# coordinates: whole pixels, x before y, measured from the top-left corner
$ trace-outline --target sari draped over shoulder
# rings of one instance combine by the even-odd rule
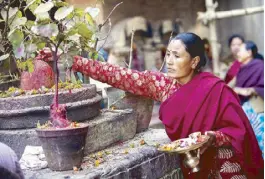
[[[264,100],[264,62],[260,60],[256,59],[253,59],[252,61],[245,65],[242,65],[237,75],[236,86],[237,87],[247,88],[250,87],[254,87],[258,95],[262,97]],[[249,99],[242,96],[240,96],[241,102],[244,102],[248,100]]]
[[[176,140],[182,138],[186,138],[191,133],[199,131],[203,132],[210,131],[220,131],[231,138],[231,144],[235,152],[235,154],[238,158],[248,178],[257,178],[259,174],[263,172],[263,158],[252,128],[244,112],[241,107],[237,96],[223,81],[209,73],[204,72],[197,75],[189,82],[173,93],[167,100],[162,103],[159,113],[160,113],[160,118],[165,126],[167,133],[171,140]],[[214,151],[210,149],[203,154],[201,160],[203,168],[209,171],[213,164],[214,157],[210,157]]]

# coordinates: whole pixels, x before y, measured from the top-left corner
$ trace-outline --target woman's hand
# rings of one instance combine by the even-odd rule
[[[205,132],[206,135],[210,137],[208,141],[200,148],[200,154],[202,154],[211,146],[215,144],[216,138],[215,133],[212,131],[207,131],[209,132]]]
[[[244,96],[250,96],[255,94],[256,93],[254,88],[243,88],[235,87],[234,90],[237,94]]]

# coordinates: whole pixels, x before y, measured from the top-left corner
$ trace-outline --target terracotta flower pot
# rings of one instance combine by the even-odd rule
[[[85,143],[88,130],[88,124],[80,123],[80,127],[71,128],[49,129],[36,129],[37,134],[42,144],[45,156],[48,163],[48,167],[52,170],[59,171],[72,170],[74,166],[76,167],[80,167],[84,154]]]

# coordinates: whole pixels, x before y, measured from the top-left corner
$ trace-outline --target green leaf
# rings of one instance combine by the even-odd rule
[[[105,62],[105,60],[102,55],[98,54],[98,57],[99,61],[104,62]]]
[[[36,14],[36,20],[39,25],[44,25],[50,23],[51,21],[50,17],[48,12],[46,12],[42,13]]]
[[[85,12],[90,14],[92,18],[93,18],[97,17],[100,12],[100,9],[98,8],[87,7],[85,10]]]
[[[17,11],[18,13],[18,8],[16,7],[14,8],[10,7],[8,15],[8,19],[9,19],[15,15],[16,15]],[[0,12],[3,19],[6,20],[7,16],[7,11],[3,9],[5,8],[2,8],[1,12]]]
[[[20,18],[16,18],[12,23],[10,26],[10,29],[12,29],[18,26],[21,26],[26,24],[27,20],[27,18],[26,17],[22,17]]]
[[[54,3],[52,2],[45,2],[47,3],[42,3],[35,9],[34,14],[38,14],[42,13],[47,12],[52,9],[53,6],[54,8]]]
[[[78,29],[74,28],[71,28],[67,33],[66,37],[67,36],[71,36],[78,33]]]
[[[37,44],[37,49],[43,49],[46,45],[47,44],[42,42]]]
[[[23,32],[17,29],[15,29],[12,33],[8,35],[8,39],[11,43],[13,47],[15,47],[19,46],[24,39],[24,35]]]
[[[21,59],[19,58],[25,57],[25,47],[23,43],[22,42],[19,46],[13,47],[13,49],[15,57]]]
[[[83,38],[90,39],[92,36],[93,35],[91,31],[88,29],[86,24],[84,23],[79,23],[76,25],[77,31],[78,29],[78,34],[80,34]]]
[[[69,4],[65,2],[60,1],[56,1],[55,4],[56,7],[68,6]]]
[[[95,24],[94,20],[91,15],[87,13],[86,15],[85,13],[85,18],[89,25],[94,26]]]
[[[25,26],[29,29],[31,29],[31,27],[35,25],[34,21],[28,20],[25,25],[27,25]]]
[[[43,20],[39,20],[36,22],[40,25],[46,25],[50,23],[51,21],[51,19],[41,19]]]
[[[37,7],[38,7],[41,2],[41,0],[27,0],[27,7],[26,5],[25,10],[29,8],[32,13],[34,12]]]
[[[73,12],[74,8],[73,6],[68,6],[70,7],[62,7],[58,9],[55,13],[54,18],[57,20],[61,20],[65,18],[70,14]]]
[[[16,17],[19,18],[23,17],[22,12],[20,10],[16,13]]]
[[[51,24],[41,25],[32,26],[31,31],[36,34],[39,35],[43,36],[44,37],[49,37],[49,38],[53,36],[54,36],[54,37],[58,35],[59,32],[58,27],[56,24],[52,23]]]
[[[7,54],[0,56],[0,61],[6,60],[10,55],[11,54]]]
[[[18,68],[22,70],[23,71],[25,71],[27,68],[30,73],[34,71],[34,67],[33,60],[29,58],[30,59],[25,60],[27,61],[22,61],[18,60],[17,63]]]
[[[37,3],[38,0],[27,0],[26,2],[27,6],[23,9],[26,10],[35,3]],[[39,4],[40,3],[42,2],[39,0]],[[35,10],[35,9],[34,8],[34,10]]]
[[[83,9],[79,8],[75,8],[75,11],[74,9],[76,16],[81,17],[83,17],[85,13]]]
[[[98,53],[93,53],[92,58],[92,59],[97,60],[98,58]]]

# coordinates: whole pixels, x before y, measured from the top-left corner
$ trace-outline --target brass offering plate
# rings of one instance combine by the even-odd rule
[[[209,136],[205,135],[201,135],[200,140],[199,142],[195,142],[190,138],[185,138],[174,141],[168,144],[163,145],[158,148],[159,151],[170,153],[179,153],[179,154],[188,152],[192,150],[195,150],[199,148],[209,140]]]

